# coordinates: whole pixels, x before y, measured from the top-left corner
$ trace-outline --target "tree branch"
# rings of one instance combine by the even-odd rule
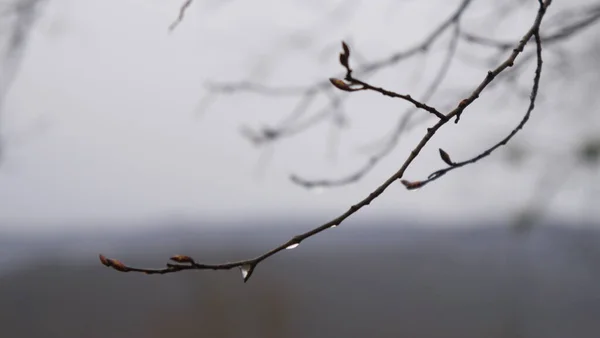
[[[374,167],[395,149],[403,132],[408,129],[408,125],[414,115],[418,109],[417,107],[411,107],[402,114],[388,141],[380,151],[370,157],[368,161],[361,167],[353,173],[344,177],[336,179],[328,179],[310,180],[294,174],[289,177],[293,182],[307,189],[318,187],[336,187],[346,185],[357,182],[370,172]],[[441,66],[426,90],[422,102],[427,102],[433,97],[443,82],[449,70],[457,49],[460,34],[459,21],[457,20],[454,24],[455,29],[451,38],[445,58]]]
[[[542,46],[540,37],[537,30],[533,33],[536,44],[536,50],[537,62],[533,84],[531,91],[528,109],[519,123],[508,135],[498,142],[478,155],[468,160],[460,162],[453,162],[448,154],[444,150],[439,149],[440,155],[443,161],[447,163],[449,167],[436,171],[429,175],[426,180],[414,182],[406,181],[405,185],[410,188],[417,185],[421,187],[440,178],[451,171],[476,162],[492,154],[497,149],[507,144],[525,125],[528,121],[535,106],[535,102],[537,97],[541,75],[543,61],[542,60]]]
[[[360,74],[361,78],[365,79],[375,74],[380,70],[386,67],[397,64],[412,57],[428,51],[431,47],[443,34],[449,28],[457,23],[473,0],[463,0],[452,14],[434,29],[419,43],[406,49],[396,52],[385,58],[373,62],[362,64],[354,69],[354,73]],[[215,95],[224,94],[233,94],[244,91],[267,96],[303,96],[310,92],[320,92],[327,94],[332,90],[330,81],[324,80],[306,86],[274,87],[248,81],[236,83],[207,84],[208,98],[214,100]],[[310,119],[310,123],[303,122],[298,126],[288,124],[278,127],[261,128],[263,130],[253,131],[248,128],[243,129],[244,135],[257,145],[280,139],[285,136],[292,136],[315,125],[326,117],[329,109],[335,105],[332,101]],[[299,111],[297,106],[292,111],[291,115],[298,116],[308,113],[308,109]],[[442,114],[427,106],[431,113],[436,114],[439,118],[443,118]],[[419,102],[406,95],[402,95],[414,104],[420,105]],[[399,97],[400,94],[390,92],[391,96]],[[340,96],[339,102],[343,101],[346,96]],[[371,88],[376,90],[381,92],[383,88]],[[341,74],[336,77],[343,77],[347,74]]]
[[[166,268],[156,269],[149,269],[130,267],[118,260],[110,259],[100,254],[100,261],[106,266],[122,272],[140,272],[148,274],[161,274],[172,273],[185,270],[228,270],[234,268],[240,268],[244,282],[248,280],[256,268],[258,264],[270,257],[284,250],[296,248],[303,241],[324,231],[338,226],[348,218],[370,204],[382,194],[394,183],[402,178],[407,169],[439,129],[455,117],[455,124],[459,121],[460,116],[468,106],[475,101],[486,87],[502,72],[513,65],[517,57],[523,50],[525,46],[532,37],[536,39],[538,58],[538,65],[528,113],[533,110],[541,71],[541,42],[539,36],[539,28],[551,0],[540,1],[540,6],[532,26],[522,38],[507,59],[495,69],[488,72],[484,79],[467,98],[463,100],[452,110],[446,114],[444,119],[440,119],[435,125],[427,129],[427,133],[416,146],[398,170],[371,193],[337,217],[303,234],[297,235],[280,245],[254,258],[221,264],[210,264],[198,263],[190,257],[181,255],[170,257],[176,263],[167,263]],[[412,185],[402,182],[410,189],[418,187],[418,183]]]

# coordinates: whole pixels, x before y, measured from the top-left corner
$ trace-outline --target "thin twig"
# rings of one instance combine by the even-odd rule
[[[600,21],[600,5],[596,5],[586,9],[585,13],[586,17],[582,20],[571,22],[560,27],[557,32],[547,35],[543,35],[540,37],[543,44],[548,45],[567,39]],[[484,46],[496,48],[502,50],[507,50],[512,48],[512,43],[479,36],[468,32],[462,32],[461,37],[466,41]]]
[[[353,72],[359,74],[363,80],[374,75],[377,71],[405,60],[422,53],[427,52],[446,30],[458,21],[473,0],[463,0],[452,14],[427,35],[421,42],[413,46],[394,53],[388,57],[369,63],[360,64]],[[207,84],[206,88],[213,99],[215,94],[234,94],[240,92],[249,92],[267,96],[303,96],[307,93],[320,91],[326,93],[332,91],[330,82],[325,80],[304,86],[268,86],[263,84],[247,81],[236,83],[215,83]],[[274,127],[264,128],[258,131],[253,131],[248,128],[243,129],[244,135],[255,144],[262,144],[283,138],[285,136],[292,136],[315,125],[329,115],[328,109],[332,106],[326,107],[307,121],[311,123],[303,122],[299,126],[287,125],[280,128]],[[292,115],[298,116],[309,112],[305,110],[298,114],[297,107],[293,109]],[[429,109],[441,119],[443,115],[433,109]],[[343,101],[347,96],[341,96],[338,100]],[[344,77],[343,73],[337,77]]]
[[[208,264],[198,263],[189,256],[175,256],[170,259],[177,264],[169,263],[165,268],[157,269],[149,269],[130,267],[117,260],[107,258],[100,254],[100,259],[103,264],[118,271],[127,272],[140,272],[148,274],[163,274],[186,270],[228,270],[234,268],[240,268],[245,282],[249,279],[258,264],[270,257],[286,249],[296,248],[302,241],[330,228],[337,227],[348,218],[363,208],[367,206],[385,192],[387,188],[403,177],[406,170],[438,130],[453,118],[457,119],[471,103],[475,101],[486,87],[502,72],[513,65],[517,57],[523,50],[528,41],[534,36],[538,47],[538,56],[541,64],[541,42],[539,36],[539,28],[547,8],[552,0],[540,1],[540,6],[533,24],[507,59],[495,69],[488,72],[484,79],[468,98],[463,100],[451,111],[447,114],[445,119],[441,119],[432,127],[427,129],[427,133],[416,146],[396,173],[383,182],[380,186],[359,202],[351,206],[348,210],[337,217],[309,231],[293,237],[284,243],[254,258],[221,264]],[[535,85],[530,105],[533,110],[537,85]],[[542,67],[537,65],[540,71],[536,71],[537,84]]]
[[[276,87],[248,81],[242,81],[244,82],[232,83],[207,83],[205,86],[209,92],[215,92],[221,94],[235,94],[239,92],[251,92],[268,96],[295,96],[304,95],[310,92],[314,92],[327,86],[327,82],[322,82],[318,85],[308,86],[304,87],[300,86],[278,86]]]
[[[295,174],[290,176],[291,181],[305,188],[325,187],[329,188],[343,186],[357,182],[370,172],[375,166],[390,154],[397,146],[402,133],[406,130],[411,119],[419,108],[412,107],[403,113],[400,119],[382,150],[371,156],[367,162],[357,170],[351,174],[337,179],[327,179],[309,180]],[[447,75],[456,52],[458,44],[460,31],[459,22],[457,18],[454,31],[448,47],[448,51],[444,60],[436,75],[430,83],[423,96],[423,102],[428,102],[438,90]]]
[[[498,142],[478,155],[468,160],[454,163],[450,160],[444,160],[449,163],[449,167],[436,171],[430,175],[425,181],[418,181],[420,187],[438,179],[451,171],[467,165],[472,164],[492,154],[497,149],[507,144],[525,125],[528,121],[535,106],[535,102],[537,97],[542,68],[542,47],[540,37],[537,29],[534,34],[536,45],[536,50],[537,62],[533,84],[531,91],[528,109],[519,123],[508,135]],[[444,153],[441,149],[439,153]],[[415,184],[417,182],[410,182]]]
[[[245,126],[241,129],[243,135],[256,145],[261,145],[279,140],[299,134],[325,120],[340,104],[341,98],[335,95],[331,95],[327,104],[320,110],[308,118],[299,122],[295,121],[307,112],[309,107],[315,99],[317,92],[311,92],[307,91],[290,114],[277,127],[264,127],[257,131]]]
[[[181,6],[179,12],[179,14],[177,18],[169,27],[169,31],[173,31],[182,21],[184,18],[186,12],[190,5],[192,4],[193,0],[186,0]]]

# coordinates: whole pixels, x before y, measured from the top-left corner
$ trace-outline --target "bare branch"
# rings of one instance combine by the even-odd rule
[[[373,62],[361,64],[353,72],[359,74],[364,81],[378,71],[386,67],[397,64],[410,58],[427,52],[431,47],[443,34],[449,28],[459,20],[468,7],[472,0],[463,0],[452,14],[435,28],[419,43],[409,48],[396,52],[385,58]],[[302,96],[311,91],[320,92],[327,94],[331,92],[332,88],[330,80],[325,80],[304,86],[282,87],[278,86],[274,87],[247,81],[236,83],[207,84],[207,90],[212,94],[232,94],[240,92],[250,92],[267,96]],[[263,144],[287,136],[292,136],[315,125],[329,115],[329,109],[335,105],[333,101],[310,119],[310,123],[301,122],[299,126],[285,125],[285,130],[274,127],[264,128],[259,131],[253,131],[248,128],[243,128],[243,135],[256,144]],[[427,108],[432,113],[443,119],[442,115],[433,108],[422,104],[420,108]],[[420,102],[407,95],[401,95],[407,100],[418,106]],[[292,115],[298,116],[308,112],[308,109],[298,113],[297,108],[293,108]],[[400,94],[390,92],[388,96],[400,97]],[[383,89],[374,87],[370,89],[382,92]],[[336,78],[344,78],[346,74],[339,74]],[[344,100],[346,96],[340,96],[338,103]],[[214,95],[209,96],[214,99]]]
[[[456,163],[448,163],[447,159],[442,154],[442,159],[450,166],[448,167],[434,172],[426,179],[428,180],[420,181],[421,186],[438,179],[451,171],[467,165],[472,164],[492,154],[497,149],[507,144],[525,125],[528,121],[535,106],[535,102],[537,97],[542,68],[542,47],[540,37],[537,29],[534,33],[537,48],[536,49],[537,63],[533,84],[530,95],[529,105],[525,114],[519,123],[508,135],[498,142],[478,155],[468,160]]]
[[[541,71],[541,43],[539,35],[539,28],[551,0],[540,1],[540,7],[531,27],[519,42],[507,59],[495,69],[488,72],[484,79],[467,98],[462,100],[455,108],[446,114],[444,119],[440,119],[435,125],[427,129],[427,133],[416,146],[398,170],[367,196],[352,206],[348,210],[337,217],[309,231],[293,237],[284,243],[254,258],[221,264],[204,264],[196,262],[188,256],[175,256],[170,259],[178,264],[168,263],[166,267],[161,269],[146,269],[130,267],[117,260],[107,258],[100,254],[100,259],[103,264],[118,271],[127,272],[141,272],[149,274],[163,274],[187,270],[228,270],[234,268],[240,268],[244,282],[248,280],[259,263],[284,250],[296,248],[303,241],[328,229],[338,226],[351,216],[370,204],[382,194],[394,183],[402,178],[406,170],[440,128],[446,124],[454,117],[458,123],[460,116],[480,95],[487,86],[501,73],[506,69],[511,67],[530,39],[534,36],[537,45],[538,65],[530,102],[530,107],[527,115],[533,110]],[[401,181],[408,188],[414,188],[422,186],[420,182]]]
[[[381,161],[386,157],[397,147],[400,138],[404,131],[408,129],[408,125],[418,108],[416,107],[411,107],[403,113],[392,133],[388,140],[380,151],[370,157],[368,161],[361,167],[353,173],[344,177],[336,179],[331,179],[309,180],[295,174],[289,178],[295,183],[306,188],[323,187],[336,187],[351,184],[359,181],[367,174]],[[445,58],[437,73],[431,82],[425,92],[423,102],[429,101],[437,91],[443,82],[449,70],[457,49],[460,31],[459,21],[456,21],[454,25],[455,29],[451,38]]]

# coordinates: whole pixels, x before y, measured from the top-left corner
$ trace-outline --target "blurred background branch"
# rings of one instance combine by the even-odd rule
[[[2,122],[4,103],[12,84],[16,77],[27,49],[27,44],[30,33],[40,13],[48,0],[5,0],[0,5],[0,163],[2,162],[6,140]]]

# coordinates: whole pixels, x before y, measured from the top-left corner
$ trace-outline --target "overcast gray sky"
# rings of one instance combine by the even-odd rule
[[[264,170],[257,174],[262,152],[239,135],[240,125],[259,126],[278,122],[290,111],[297,99],[276,99],[248,94],[222,97],[201,116],[195,112],[206,81],[233,82],[250,78],[270,84],[310,84],[340,73],[337,57],[339,41],[348,38],[353,49],[372,60],[413,44],[454,9],[458,1],[437,1],[433,4],[416,1],[347,1],[347,8],[338,9],[339,1],[195,1],[182,24],[171,34],[166,30],[178,13],[179,1],[105,0],[50,0],[32,31],[23,64],[7,96],[2,113],[2,132],[7,143],[0,171],[0,230],[26,226],[42,229],[57,222],[84,227],[89,220],[138,221],[174,216],[219,218],[312,213],[322,215],[325,222],[365,196],[396,170],[424,132],[424,126],[408,133],[394,153],[357,185],[312,193],[289,182],[288,175],[293,172],[314,178],[332,178],[347,174],[368,159],[357,150],[386,133],[407,105],[370,93],[357,93],[346,105],[351,127],[338,134],[340,145],[336,158],[328,157],[331,123],[327,122],[303,134],[276,144]],[[408,192],[399,183],[366,209],[362,217],[411,215],[437,221],[511,216],[530,200],[530,192],[543,161],[534,161],[517,170],[504,162],[502,152],[482,163],[458,170],[419,191]],[[472,156],[507,133],[519,121],[527,101],[502,101],[486,96],[466,114],[459,125],[452,124],[436,136],[407,173],[407,179],[421,179],[442,166],[436,149],[443,146],[456,160]],[[380,84],[415,95],[422,93],[428,75],[440,61],[443,48],[425,61],[417,59],[373,79]],[[436,103],[457,102],[483,78],[486,70],[458,61]],[[576,219],[600,217],[597,209],[581,207],[589,196],[575,180],[552,203],[551,216]],[[538,115],[551,107],[543,102],[517,143],[537,145],[562,119]],[[510,24],[510,29],[489,31],[494,36],[517,40],[536,14],[532,6]],[[484,28],[486,8],[479,6],[464,23],[474,31]],[[555,136],[553,150],[572,146],[568,132]],[[427,70],[423,79],[418,76],[423,65]],[[530,71],[522,83],[530,83]],[[458,54],[469,55],[466,48]]]

